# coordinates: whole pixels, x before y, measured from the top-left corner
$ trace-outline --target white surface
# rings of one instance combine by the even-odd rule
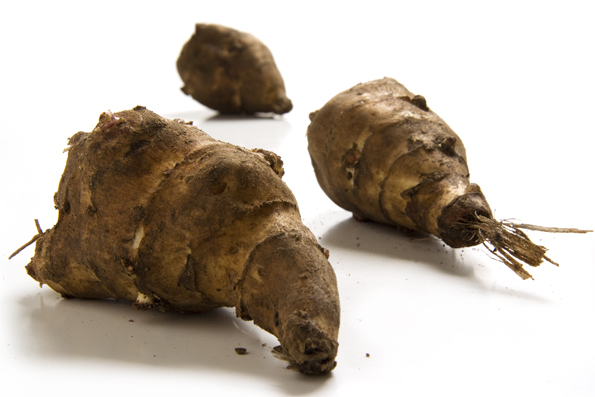
[[[0,116],[2,128],[0,158],[2,225],[0,232],[0,366],[3,390],[19,390],[18,395],[157,395],[161,392],[196,395],[321,396],[376,395],[427,396],[455,394],[461,396],[491,395],[595,396],[595,236],[591,235],[549,235],[531,232],[532,238],[550,248],[550,256],[562,265],[530,269],[536,280],[523,281],[478,248],[453,251],[434,238],[416,242],[388,227],[358,223],[327,199],[317,185],[306,150],[308,115],[337,93],[363,81],[391,75],[428,100],[429,106],[450,124],[466,144],[473,181],[481,185],[497,217],[550,226],[594,228],[592,189],[595,93],[593,38],[595,34],[591,2],[423,2],[257,2],[72,2],[3,2],[0,8]],[[307,377],[288,369],[269,352],[277,339],[236,317],[232,308],[194,316],[132,311],[128,303],[64,300],[45,286],[41,290],[22,268],[33,254],[33,246],[8,262],[8,255],[35,234],[34,217],[45,230],[53,225],[57,216],[52,200],[67,155],[61,153],[68,137],[80,130],[91,131],[101,111],[128,109],[141,104],[166,117],[190,120],[216,138],[249,147],[263,147],[281,154],[286,164],[285,180],[297,196],[304,221],[330,251],[340,290],[342,313],[338,366],[329,377]],[[295,106],[293,112],[274,120],[220,117],[182,94],[174,61],[197,21],[218,23],[253,33],[271,48]],[[238,357],[233,348],[245,346],[251,354]]]

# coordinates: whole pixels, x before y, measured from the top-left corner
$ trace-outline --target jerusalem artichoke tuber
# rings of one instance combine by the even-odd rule
[[[177,69],[184,84],[182,91],[204,105],[223,113],[245,113],[270,112],[281,114],[289,112],[292,108],[292,102],[286,96],[284,83],[270,51],[262,42],[252,35],[229,28],[212,24],[196,24],[195,33],[183,47],[177,62]]]
[[[319,246],[315,237],[302,223],[295,197],[282,180],[282,162],[276,154],[261,149],[252,151],[213,139],[197,128],[180,120],[167,120],[142,107],[117,113],[104,112],[92,133],[79,132],[70,138],[67,163],[54,199],[59,215],[55,227],[36,235],[35,255],[26,267],[30,276],[66,297],[89,298],[114,298],[132,301],[138,310],[153,307],[184,313],[199,312],[220,307],[235,307],[238,317],[249,320],[279,338],[283,353],[300,371],[309,374],[324,373],[334,369],[340,316],[336,277],[328,261],[328,251]]]
[[[461,140],[441,118],[429,109],[424,97],[413,94],[394,79],[384,78],[355,86],[335,96],[319,110],[310,114],[311,123],[308,128],[308,148],[318,182],[327,195],[339,206],[353,213],[355,219],[376,221],[405,229],[424,232],[435,235],[454,248],[473,246],[482,243],[490,245],[490,251],[522,278],[532,278],[523,267],[523,262],[536,267],[544,260],[554,263],[545,255],[546,249],[531,242],[521,228],[530,229],[529,225],[518,225],[508,222],[499,222],[493,219],[492,212],[478,185],[470,183],[465,148]],[[575,229],[541,228],[551,232],[588,232]]]

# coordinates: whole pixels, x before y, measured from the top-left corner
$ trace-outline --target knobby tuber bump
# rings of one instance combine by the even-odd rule
[[[184,84],[182,91],[203,105],[223,113],[245,113],[270,112],[281,114],[289,112],[292,108],[292,103],[286,95],[284,82],[269,49],[253,35],[222,26],[211,24],[196,24],[195,33],[183,47],[177,62],[177,69]]]
[[[546,249],[531,242],[521,228],[554,232],[570,232],[583,233],[588,231],[573,229],[546,228],[496,221],[488,204],[478,185],[470,183],[465,149],[460,139],[442,119],[429,109],[424,97],[413,94],[394,79],[384,78],[355,86],[335,96],[319,110],[310,114],[311,123],[308,128],[308,148],[318,182],[327,195],[339,206],[351,212],[357,220],[370,220],[408,230],[419,231],[435,235],[454,248],[473,246],[482,243],[498,258],[524,279],[533,278],[523,267],[523,262],[536,267],[545,260],[554,263],[545,255]]]
[[[57,224],[43,233],[37,224],[35,255],[26,267],[30,276],[66,297],[89,298],[115,298],[133,301],[136,309],[155,307],[182,313],[199,312],[220,307],[235,307],[237,316],[254,323],[277,337],[281,343],[283,355],[304,374],[321,374],[335,367],[340,311],[336,277],[328,261],[328,251],[319,246],[315,237],[302,223],[295,198],[281,178],[283,171],[281,159],[273,153],[260,149],[252,151],[213,139],[190,123],[162,118],[141,106],[132,110],[102,114],[92,133],[79,132],[69,139],[68,158],[54,201],[59,213]]]

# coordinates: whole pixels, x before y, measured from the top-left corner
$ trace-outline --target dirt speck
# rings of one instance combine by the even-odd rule
[[[247,349],[242,347],[239,347],[235,348],[235,350],[238,355],[243,355],[247,354]]]

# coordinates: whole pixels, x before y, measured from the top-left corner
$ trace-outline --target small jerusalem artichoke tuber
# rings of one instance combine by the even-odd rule
[[[223,113],[243,113],[270,112],[281,114],[289,112],[292,108],[292,102],[286,96],[284,83],[270,51],[262,42],[252,35],[229,28],[212,24],[196,24],[195,33],[183,47],[177,62],[177,68],[184,85],[181,90],[203,105]]]

